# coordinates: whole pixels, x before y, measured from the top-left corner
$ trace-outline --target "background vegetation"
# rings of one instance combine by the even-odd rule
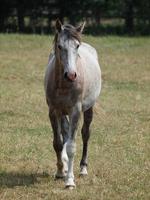
[[[77,153],[75,159],[75,173],[77,189],[73,191],[69,191],[65,190],[63,181],[55,181],[54,176],[56,165],[56,160],[54,151],[52,145],[52,133],[48,117],[48,111],[44,96],[43,79],[44,73],[52,43],[53,37],[35,35],[1,34],[0,37],[0,200],[14,200],[18,199],[31,200],[35,199],[56,200],[138,200],[146,200],[150,199],[150,159],[149,155],[150,149],[150,97],[149,93],[150,89],[150,38],[137,37],[97,37],[87,36],[83,39],[97,48],[101,65],[103,82],[102,87],[102,92],[95,108],[94,119],[92,126],[92,132],[89,147],[89,164],[88,169],[89,175],[84,178],[79,178],[79,164],[82,146],[80,131],[78,131],[77,144]]]
[[[54,21],[58,16],[62,22],[66,21],[72,23],[70,24],[75,24],[81,21],[85,20],[87,23],[86,33],[95,34],[128,34],[137,35],[141,34],[143,35],[150,34],[150,1],[148,0],[88,0],[1,0],[0,7],[0,32],[19,32],[34,33],[38,33],[42,34],[52,32]]]

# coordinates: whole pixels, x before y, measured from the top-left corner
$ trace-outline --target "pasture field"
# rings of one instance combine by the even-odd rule
[[[39,200],[43,199],[48,200],[150,200],[150,38],[135,38],[108,36],[110,37],[99,37],[85,36],[83,39],[94,46],[98,51],[102,72],[103,83],[101,95],[95,107],[95,114],[91,129],[92,129],[91,138],[89,144],[89,162],[88,171],[89,175],[86,177],[79,177],[79,165],[82,147],[81,135],[79,128],[77,139],[77,150],[74,169],[77,187],[74,191],[65,190],[63,180],[55,181],[54,176],[56,165],[56,159],[52,144],[52,133],[49,122],[47,105],[46,105],[43,86],[43,77],[53,39],[53,36],[23,35],[19,35],[15,34],[9,35],[0,34],[0,200]]]

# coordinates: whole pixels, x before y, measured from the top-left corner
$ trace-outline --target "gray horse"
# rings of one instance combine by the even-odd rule
[[[77,28],[71,25],[62,25],[58,19],[56,22],[56,33],[54,41],[54,47],[53,51],[50,55],[48,65],[45,76],[45,86],[46,98],[49,109],[49,116],[54,135],[53,146],[57,156],[57,167],[56,178],[60,178],[65,177],[65,186],[71,189],[75,187],[73,168],[74,159],[74,155],[76,150],[76,136],[79,119],[82,112],[83,112],[84,122],[81,130],[83,143],[83,149],[82,158],[80,164],[80,175],[87,175],[87,154],[88,142],[90,134],[89,128],[93,117],[93,108],[94,104],[100,93],[101,87],[101,74],[100,67],[98,61],[98,57],[95,49],[88,44],[81,42],[81,35],[84,28],[84,24],[78,27]]]

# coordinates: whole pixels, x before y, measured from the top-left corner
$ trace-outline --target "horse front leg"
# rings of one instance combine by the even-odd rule
[[[61,117],[58,113],[53,110],[50,109],[49,112],[49,116],[51,124],[53,131],[54,138],[53,141],[53,146],[56,153],[57,159],[57,171],[55,175],[55,178],[63,178],[65,175],[63,169],[63,164],[61,156],[62,151],[63,147],[63,143],[61,133]]]
[[[66,116],[63,115],[61,119],[61,130],[63,138],[63,145],[62,156],[62,160],[64,168],[65,175],[67,173],[68,169],[68,156],[66,150],[66,144],[68,143],[66,143],[68,139],[69,129],[69,122]]]
[[[69,116],[70,121],[69,128],[69,137],[66,143],[66,150],[68,157],[68,171],[67,173],[65,185],[70,189],[73,189],[71,188],[75,187],[74,177],[73,168],[74,159],[74,155],[76,151],[76,144],[75,142],[77,130],[79,120],[81,111],[81,105],[79,104],[74,107],[72,112]]]

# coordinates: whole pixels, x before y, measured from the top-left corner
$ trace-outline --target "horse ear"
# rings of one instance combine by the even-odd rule
[[[80,25],[75,29],[79,32],[82,33],[86,23],[87,22],[83,22],[84,23]]]
[[[56,30],[59,32],[61,32],[62,28],[62,24],[59,19],[57,19],[55,25]]]

